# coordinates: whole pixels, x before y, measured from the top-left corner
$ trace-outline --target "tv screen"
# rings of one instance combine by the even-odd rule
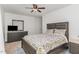
[[[8,26],[8,31],[17,31],[18,29],[18,27],[16,26]]]

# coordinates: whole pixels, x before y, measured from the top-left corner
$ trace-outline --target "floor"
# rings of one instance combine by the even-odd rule
[[[7,54],[25,54],[24,50],[21,48],[21,41],[16,41],[18,42],[6,43],[5,44],[5,50]]]
[[[21,48],[21,41],[16,41],[18,42],[6,43],[5,44],[5,49],[7,54],[25,54],[24,50]],[[69,50],[65,50],[59,54],[72,54],[68,52],[70,51]]]

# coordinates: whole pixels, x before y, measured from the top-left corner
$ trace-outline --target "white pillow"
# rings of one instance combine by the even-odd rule
[[[54,29],[48,29],[46,32],[46,34],[53,34]]]
[[[54,33],[62,34],[65,35],[66,30],[64,29],[55,29],[55,32]]]

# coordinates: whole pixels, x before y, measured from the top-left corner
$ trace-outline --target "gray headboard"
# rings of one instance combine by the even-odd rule
[[[66,29],[66,31],[65,35],[67,38],[69,42],[69,22],[60,22],[58,23],[51,23],[47,24],[47,29]]]

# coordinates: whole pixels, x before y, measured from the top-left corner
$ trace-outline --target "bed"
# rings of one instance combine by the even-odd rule
[[[61,50],[67,48],[67,46],[69,39],[68,26],[68,22],[61,22],[59,23],[51,23],[47,24],[47,28],[48,30],[51,29],[60,29],[58,30],[63,29],[67,30],[65,31],[65,35],[60,34],[56,33],[55,34],[53,33],[49,34],[43,33],[45,34],[30,35],[26,36],[22,39],[22,47],[24,50],[26,54],[50,54],[51,52],[54,53],[58,53],[59,51],[63,51]]]

